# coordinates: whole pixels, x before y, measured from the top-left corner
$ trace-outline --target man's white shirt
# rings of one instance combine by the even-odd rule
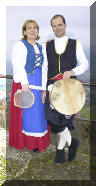
[[[88,61],[84,53],[83,47],[82,46],[79,40],[77,40],[76,53],[77,62],[77,66],[76,67],[72,69],[74,71],[75,75],[80,75],[84,73],[88,68]],[[42,89],[45,90],[46,90],[47,77],[48,65],[46,50],[46,43],[43,44],[43,48],[44,62],[42,68]],[[60,54],[64,52],[66,48],[66,44],[68,40],[68,38],[69,37],[65,36],[61,38],[57,38],[56,36],[55,41],[55,49],[58,54]]]

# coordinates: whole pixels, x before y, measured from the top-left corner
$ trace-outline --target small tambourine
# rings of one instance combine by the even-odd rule
[[[61,113],[61,114],[70,115],[78,113],[82,108],[84,106],[85,100],[85,91],[83,86],[81,82],[75,79],[71,78],[72,79],[58,80],[54,83],[54,84],[50,93],[50,96],[49,97],[51,105],[53,105],[54,109]]]
[[[20,89],[18,89],[16,93],[14,95],[14,105],[21,108],[27,108],[31,107],[34,103],[34,98],[35,100],[34,95],[32,92],[25,92]]]

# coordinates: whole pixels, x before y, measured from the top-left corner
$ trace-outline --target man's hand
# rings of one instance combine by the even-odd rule
[[[63,79],[67,79],[70,78],[70,77],[75,75],[74,71],[72,70],[68,71],[65,71],[63,75]]]
[[[24,84],[23,86],[22,84],[22,90],[25,92],[30,92],[29,85],[28,84]]]
[[[42,93],[42,103],[44,104],[45,103],[46,95],[46,90],[43,90]]]

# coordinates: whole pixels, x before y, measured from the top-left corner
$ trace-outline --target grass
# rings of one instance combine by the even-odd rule
[[[82,110],[81,109],[80,114],[82,117],[90,119],[90,107],[88,106],[89,107],[84,106]]]
[[[87,118],[90,119],[91,117],[92,120],[96,120],[96,105],[94,104],[95,105],[86,106],[86,104],[80,112],[81,117]]]
[[[2,156],[0,156],[0,186],[6,181],[6,158]]]

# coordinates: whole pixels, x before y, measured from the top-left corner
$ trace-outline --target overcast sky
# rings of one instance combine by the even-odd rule
[[[81,0],[58,0],[53,0],[55,1],[49,0],[46,1],[44,0],[0,0],[0,26],[1,24],[0,35],[0,74],[6,74],[6,62],[7,62],[9,68],[9,64],[12,48],[15,41],[20,39],[21,37],[21,29],[23,24],[26,19],[35,19],[38,23],[40,27],[40,33],[41,39],[38,41],[41,43],[47,39],[53,38],[52,32],[50,24],[50,20],[54,15],[55,14],[60,13],[58,14],[63,14],[66,19],[67,25],[67,35],[69,36],[80,40],[83,46],[86,55],[89,61],[89,57],[90,51],[89,52],[90,45],[89,47],[90,33],[90,6],[93,7],[95,1],[93,0],[85,0],[87,1]],[[7,71],[12,71],[10,65],[10,69],[7,68]]]
[[[80,40],[82,44],[86,55],[89,61],[90,55],[89,57],[90,43],[90,7],[86,6],[82,7],[82,6],[56,6],[8,6],[6,9],[6,51],[7,69],[7,73],[11,74],[12,72],[12,68],[11,64],[9,67],[11,53],[14,42],[15,42],[21,38],[22,36],[21,31],[22,33],[22,26],[24,22],[28,19],[33,19],[37,21],[39,25],[40,29],[40,33],[41,39],[40,37],[39,43],[43,44],[42,43],[42,42],[48,40],[46,39],[54,38],[54,35],[50,25],[50,21],[52,17],[56,14],[61,14],[65,17],[67,25],[67,28],[66,33],[69,37],[78,39]]]

